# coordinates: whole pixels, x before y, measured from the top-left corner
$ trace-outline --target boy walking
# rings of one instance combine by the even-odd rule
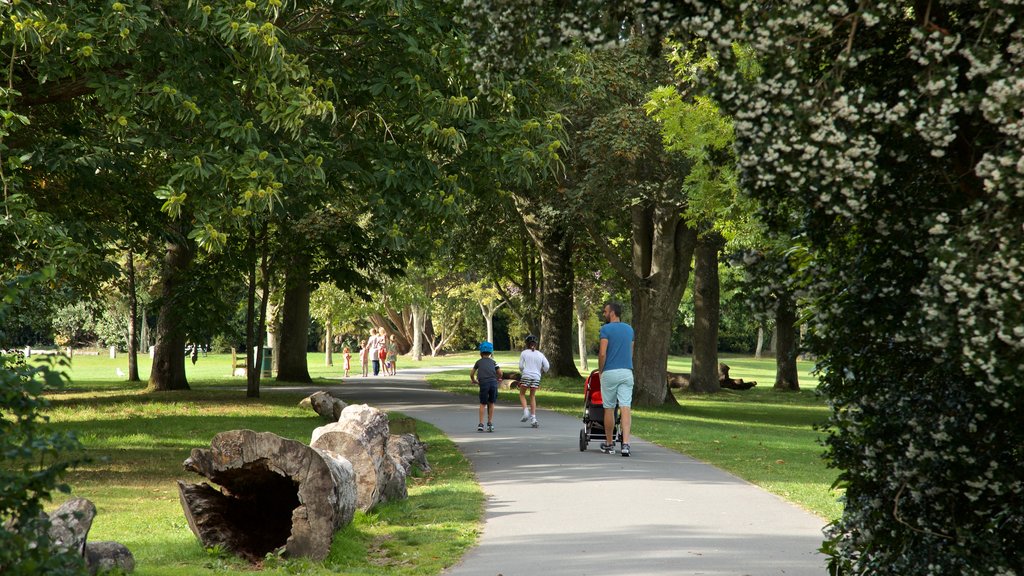
[[[537,428],[539,424],[536,417],[536,393],[539,388],[542,372],[547,372],[550,368],[549,362],[543,353],[537,350],[538,339],[532,335],[528,335],[525,340],[527,348],[520,354],[519,367],[521,375],[519,390],[520,401],[523,411],[522,422],[529,420],[532,427]],[[529,408],[527,405],[526,394],[529,390]]]
[[[498,382],[502,377],[501,370],[491,356],[493,352],[493,344],[485,340],[479,347],[481,357],[473,366],[470,376],[471,382],[478,385],[480,390],[479,401],[480,399],[478,432],[484,432],[484,413],[486,407],[487,417],[487,423],[486,432],[494,432],[493,419],[494,404],[497,398]]]

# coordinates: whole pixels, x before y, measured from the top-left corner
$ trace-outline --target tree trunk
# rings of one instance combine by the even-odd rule
[[[574,361],[572,335],[574,273],[571,258],[571,232],[565,222],[549,222],[534,213],[536,205],[524,197],[515,196],[515,203],[531,238],[540,255],[543,276],[541,310],[541,326],[539,344],[550,363],[550,376],[579,377],[579,371]]]
[[[325,366],[333,366],[333,341],[332,343],[333,336],[331,323],[328,321],[325,325]]]
[[[755,350],[755,359],[762,359],[762,353],[764,341],[764,330],[763,326],[759,326],[757,333],[757,338]]]
[[[264,296],[268,302],[267,319],[267,345],[272,351],[272,371],[275,375],[279,372],[280,352],[280,322],[279,307],[273,302],[272,302],[269,294]]]
[[[796,306],[791,294],[783,293],[779,295],[776,313],[776,330],[777,334],[776,351],[776,360],[777,368],[774,388],[778,390],[793,391],[799,391],[799,380],[797,364],[798,348]]]
[[[683,207],[670,203],[660,204],[636,205],[631,210],[633,256],[631,269],[626,267],[606,248],[601,249],[613,259],[613,264],[631,285],[635,336],[634,359],[634,403],[641,406],[655,406],[675,401],[669,390],[666,378],[669,341],[683,293],[687,285],[698,233],[680,216]]]
[[[261,295],[259,313],[256,328],[256,361],[254,371],[255,379],[250,381],[250,393],[254,391],[256,397],[259,393],[259,385],[262,372],[265,339],[266,335],[266,323],[271,282],[271,275],[269,267],[269,240],[268,235],[269,223],[264,221],[262,228],[260,244],[261,248],[260,267],[260,277]],[[251,383],[255,381],[255,387]]]
[[[494,341],[493,326],[493,317],[494,311],[482,303],[478,303],[485,322],[486,330],[486,341],[493,343]]]
[[[588,361],[587,346],[586,323],[585,310],[581,310],[579,306],[577,308],[577,320],[578,350],[580,361],[580,366],[584,372],[589,374],[590,370]]]
[[[693,352],[690,383],[690,389],[695,392],[712,393],[720,391],[718,360],[719,302],[720,298],[718,268],[718,253],[725,241],[719,234],[712,232],[703,234],[698,240],[694,254],[694,305]]]
[[[307,355],[309,324],[309,307],[311,288],[308,278],[310,263],[304,258],[297,258],[286,272],[285,280],[284,299],[281,311],[282,316],[279,371],[277,375],[277,381],[300,382],[312,382],[308,370]]]
[[[413,325],[413,330],[412,347],[411,351],[413,359],[421,362],[423,353],[423,331],[425,327],[426,319],[425,310],[419,305],[412,305]]]
[[[137,330],[138,322],[138,305],[136,277],[133,250],[129,248],[127,256],[127,264],[129,311],[128,336],[128,382],[141,382],[138,367],[138,358],[139,342]]]
[[[308,557],[318,562],[329,553],[335,530],[351,522],[355,511],[356,495],[354,473],[350,463],[343,458],[270,433],[259,433],[249,430],[235,430],[216,434],[209,449],[193,449],[183,466],[223,487],[219,492],[208,484],[196,485],[178,481],[180,499],[190,528],[205,547],[219,546],[255,562],[283,547],[287,556]]]
[[[250,222],[248,232],[246,251],[248,262],[248,272],[246,314],[245,347],[247,392],[246,396],[252,398],[259,398],[259,371],[260,365],[256,362],[255,345],[256,304],[257,278],[256,274],[257,266],[255,226]]]
[[[178,320],[180,315],[186,311],[187,303],[179,301],[178,289],[193,256],[187,245],[175,242],[168,242],[162,270],[160,307],[156,329],[156,344],[149,382],[149,388],[157,391],[184,390],[190,389],[185,372],[185,356],[186,336]]]

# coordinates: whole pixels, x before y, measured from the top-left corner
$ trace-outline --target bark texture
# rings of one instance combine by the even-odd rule
[[[573,297],[574,275],[571,257],[572,234],[566,222],[549,216],[543,217],[537,213],[537,205],[530,199],[516,195],[515,203],[529,235],[540,256],[543,279],[540,304],[541,322],[539,344],[550,363],[550,376],[580,377],[574,358],[572,330],[573,322]]]
[[[776,312],[776,361],[777,367],[774,388],[778,390],[796,391],[800,389],[797,363],[798,351],[798,335],[796,309],[796,305],[791,294],[783,292],[779,294]]]
[[[718,252],[723,244],[721,236],[713,232],[700,235],[694,253],[694,296],[695,318],[693,332],[693,352],[691,370],[690,387],[693,392],[713,393],[720,390],[718,354],[718,344],[720,301],[720,290],[718,270]]]
[[[308,277],[310,270],[309,262],[304,258],[296,258],[286,273],[284,300],[281,309],[281,320],[280,346],[277,381],[302,382],[312,382],[308,369],[307,357],[309,322],[309,307],[311,287]]]
[[[633,326],[635,332],[634,369],[635,386],[634,403],[641,406],[655,406],[674,401],[670,393],[665,376],[670,336],[681,299],[687,285],[698,233],[681,216],[683,206],[667,202],[638,205],[631,208],[633,257],[631,269],[621,265],[616,266],[632,286]]]
[[[160,305],[156,329],[156,342],[149,383],[150,388],[157,391],[184,390],[190,389],[185,372],[185,356],[186,336],[179,321],[179,314],[183,313],[187,303],[178,301],[179,287],[183,280],[193,256],[188,246],[181,243],[168,242],[162,268]]]
[[[351,464],[343,458],[270,433],[259,433],[249,430],[234,430],[220,433],[213,438],[210,449],[194,449],[184,464],[185,469],[201,475],[222,487],[220,491],[205,483],[201,485],[178,482],[181,502],[190,528],[205,547],[220,546],[252,561],[261,560],[267,553],[282,550],[286,555],[323,559],[329,551],[334,531],[352,521],[356,499],[354,474]]]

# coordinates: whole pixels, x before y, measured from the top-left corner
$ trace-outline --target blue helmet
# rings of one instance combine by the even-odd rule
[[[492,343],[487,341],[483,341],[479,346],[479,351],[482,353],[493,353],[494,348]]]

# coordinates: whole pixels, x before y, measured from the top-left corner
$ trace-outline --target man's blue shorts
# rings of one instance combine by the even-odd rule
[[[626,408],[630,407],[634,385],[633,371],[629,369],[615,369],[602,372],[600,380],[601,385],[602,403],[604,408],[614,408],[617,402],[619,407]]]
[[[479,394],[480,404],[488,404],[496,402],[498,394],[498,385],[497,381],[485,382],[481,381],[479,384],[480,392]]]

